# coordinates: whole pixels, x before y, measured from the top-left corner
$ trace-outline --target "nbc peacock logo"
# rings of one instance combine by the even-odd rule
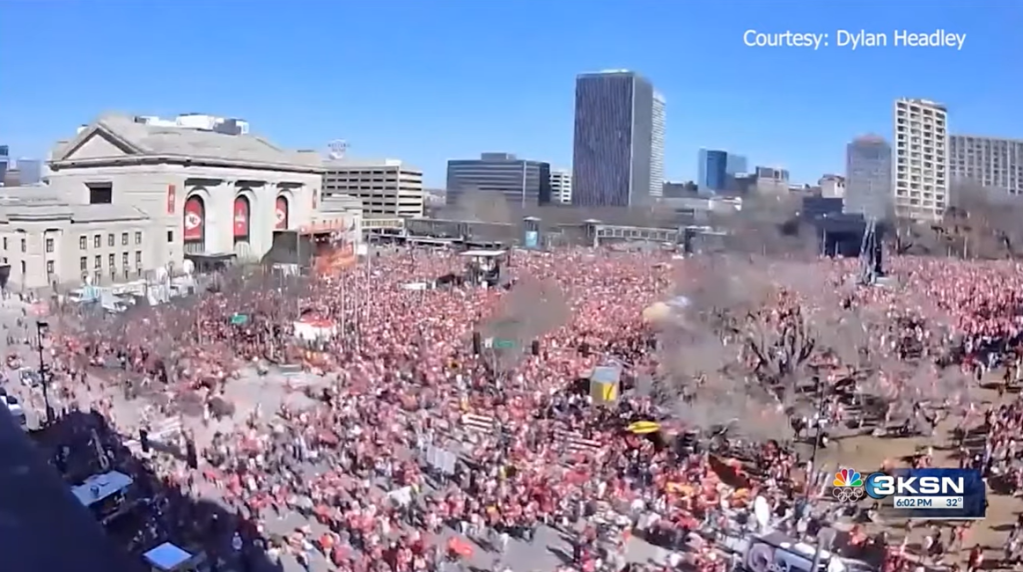
[[[858,502],[864,495],[863,482],[862,475],[857,471],[853,469],[842,469],[835,473],[834,479],[832,483],[832,495],[838,500],[844,502]]]

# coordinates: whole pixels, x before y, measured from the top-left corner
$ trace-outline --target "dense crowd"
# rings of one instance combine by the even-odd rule
[[[54,310],[50,357],[63,403],[87,404],[123,435],[137,435],[139,427],[119,418],[107,386],[149,403],[142,427],[168,415],[190,415],[210,423],[219,417],[236,417],[232,430],[203,435],[187,430],[185,441],[200,454],[196,470],[185,460],[157,456],[140,462],[112,442],[99,444],[116,467],[157,477],[146,485],[143,524],[128,531],[138,552],[163,539],[204,544],[213,559],[249,561],[249,552],[294,559],[308,568],[318,551],[339,571],[446,570],[473,549],[467,538],[493,552],[495,569],[515,569],[516,563],[502,558],[513,539],[532,540],[540,526],[552,527],[572,539],[566,567],[590,571],[624,567],[624,547],[634,534],[671,551],[666,567],[686,566],[718,571],[732,565],[715,544],[715,531],[753,531],[752,507],[763,500],[787,535],[806,538],[842,519],[823,491],[826,480],[792,432],[823,444],[814,433],[837,438],[873,424],[875,431],[927,432],[948,416],[957,420],[964,461],[1004,480],[1011,490],[1023,490],[1023,467],[1016,437],[1023,415],[1020,401],[982,408],[970,392],[990,369],[1004,371],[1004,388],[1019,381],[1022,274],[1016,262],[893,258],[890,273],[900,283],[886,287],[852,286],[856,261],[826,260],[786,264],[742,259],[723,266],[666,252],[618,252],[601,249],[567,249],[544,253],[514,252],[502,271],[510,278],[504,286],[405,287],[462,271],[466,259],[447,251],[388,250],[338,275],[299,281],[275,276],[224,275],[220,288],[189,303],[131,309],[128,315],[91,322],[70,309]],[[984,554],[963,541],[936,542],[915,551],[856,525],[840,553],[877,562],[888,571],[942,563],[977,570]],[[293,362],[328,381],[300,401],[287,401],[276,411],[254,410],[242,416],[227,398],[227,387]],[[584,380],[602,364],[621,370],[621,391],[602,402]],[[304,317],[339,325],[335,336],[309,343],[295,339],[294,322]],[[689,302],[656,323],[644,318],[644,308],[683,294]],[[231,508],[229,519],[200,512],[189,496],[213,496]],[[856,316],[866,337],[840,338],[824,330]],[[312,523],[275,534],[275,523],[288,514],[302,514]],[[434,448],[453,453],[459,462],[445,468],[427,458]],[[1005,560],[1020,560],[1019,525],[1005,545]],[[863,404],[866,393],[885,397],[887,408],[874,416]],[[725,359],[698,361],[687,343]],[[978,424],[988,430],[978,446],[965,437]],[[93,449],[62,435],[63,451]],[[502,336],[512,337],[512,348],[479,341]],[[641,421],[657,421],[658,431],[629,429]],[[710,400],[718,384],[734,403]],[[78,441],[94,442],[96,431],[78,429]]]

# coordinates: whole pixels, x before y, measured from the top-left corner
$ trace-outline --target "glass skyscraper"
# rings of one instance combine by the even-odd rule
[[[700,149],[698,156],[698,177],[696,182],[700,191],[707,192],[716,192],[725,190],[727,187],[727,168],[728,152],[717,150]]]
[[[508,153],[483,153],[479,159],[459,160],[449,160],[447,166],[446,204],[456,205],[464,194],[498,193],[504,196],[510,205],[525,206],[543,205],[551,203],[550,164],[546,162],[525,160]]]
[[[16,165],[19,175],[19,180],[21,185],[33,185],[41,182],[42,176],[42,162],[35,159],[18,159]]]
[[[892,172],[892,148],[882,137],[870,135],[856,138],[847,145],[845,204],[844,209],[846,213],[863,215],[869,218],[884,220],[888,214],[893,201]]]
[[[6,145],[0,145],[0,184],[1,186],[6,176],[6,173],[8,169],[10,159],[9,158],[9,147]]]
[[[746,173],[747,163],[746,157],[734,154],[721,150],[700,149],[698,156],[698,176],[696,182],[701,192],[712,193],[736,190],[734,182],[736,174]]]
[[[659,196],[663,183],[663,156],[665,104],[648,80],[633,71],[613,70],[579,75],[576,81],[573,156],[573,189],[572,204],[582,206],[627,206],[643,203],[651,197]]]

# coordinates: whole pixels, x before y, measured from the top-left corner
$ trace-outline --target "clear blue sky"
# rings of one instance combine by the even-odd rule
[[[949,104],[951,131],[1023,138],[1021,108],[1023,46],[1016,30],[1023,21],[1023,3],[1012,0],[715,0],[472,0],[289,0],[0,0],[0,142],[10,144],[14,156],[42,156],[52,143],[105,110],[169,116],[190,111],[246,118],[257,132],[286,147],[322,148],[335,137],[349,140],[351,156],[400,158],[424,168],[428,183],[442,186],[446,159],[472,157],[483,151],[506,151],[568,167],[571,160],[574,78],[578,72],[627,67],[647,75],[667,99],[666,174],[670,179],[694,179],[699,147],[721,148],[748,155],[751,164],[788,166],[795,181],[811,182],[824,172],[843,172],[845,143],[856,134],[873,131],[890,138],[892,100],[898,96],[925,97]],[[887,32],[903,28],[919,32],[947,31],[968,34],[963,48],[884,48],[852,50],[833,46],[836,29]],[[744,47],[741,37],[746,30],[830,33],[832,46],[820,49]]]

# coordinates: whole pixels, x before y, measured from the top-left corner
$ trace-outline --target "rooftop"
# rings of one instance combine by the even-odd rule
[[[31,187],[0,187],[0,222],[42,220],[66,219],[76,223],[85,223],[138,220],[145,220],[149,217],[142,211],[133,207],[110,204],[70,204],[59,196],[50,186],[35,186]]]
[[[323,167],[327,172],[351,169],[356,168],[401,168],[402,170],[409,171],[421,172],[421,170],[405,163],[401,160],[397,159],[357,159],[344,158],[340,159],[332,159],[323,162]]]
[[[312,170],[322,167],[322,159],[319,154],[284,150],[258,136],[245,134],[233,135],[208,130],[156,125],[137,122],[134,117],[120,114],[108,114],[102,116],[77,134],[73,139],[65,143],[59,143],[52,156],[54,164],[75,161],[71,154],[97,132],[106,135],[126,151],[126,155],[159,156],[196,160],[214,160],[264,165],[268,166],[307,167]]]
[[[5,409],[0,409],[0,447],[4,452],[5,469],[0,472],[0,488],[6,493],[0,496],[0,511],[3,515],[3,532],[0,536],[0,551],[3,555],[3,568],[5,572],[100,570],[108,572],[143,572],[143,567],[118,550],[100,527],[90,512],[80,504],[54,469],[48,465],[38,450]]]

